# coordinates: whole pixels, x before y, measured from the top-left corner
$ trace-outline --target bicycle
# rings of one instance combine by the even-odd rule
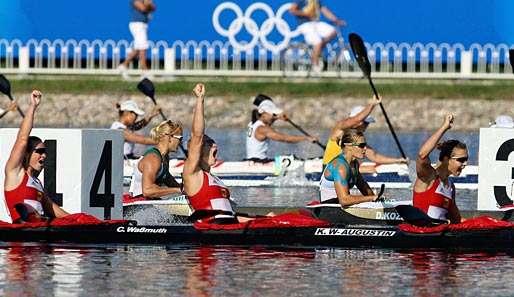
[[[292,41],[280,54],[280,68],[284,77],[309,77],[313,76],[312,65],[311,59],[312,55],[313,47],[304,41]],[[327,44],[326,48],[329,53],[325,60],[324,56],[320,60],[320,69],[325,69],[325,63],[327,71],[335,71],[340,76],[343,70],[348,71],[352,69],[354,64],[351,57],[349,45],[345,44],[340,25],[335,27],[337,34],[335,41]]]

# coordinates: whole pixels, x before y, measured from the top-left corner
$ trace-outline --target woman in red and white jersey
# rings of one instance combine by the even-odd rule
[[[34,116],[36,109],[40,103],[42,94],[39,90],[34,90],[31,95],[31,104],[22,122],[14,145],[5,167],[4,193],[8,211],[13,223],[21,223],[25,221],[39,221],[43,219],[43,216],[50,217],[62,217],[69,214],[56,204],[45,194],[43,186],[38,177],[39,173],[42,171],[47,154],[46,147],[41,139],[30,135],[33,125]]]
[[[439,142],[445,132],[452,128],[454,117],[452,114],[447,114],[440,128],[423,144],[418,153],[416,164],[417,178],[414,184],[413,191],[413,206],[421,209],[431,217],[435,219],[448,220],[452,223],[461,223],[461,216],[455,201],[455,185],[449,180],[449,176],[459,176],[467,164],[468,160],[468,151],[465,144],[457,140],[450,140],[440,143]],[[429,155],[436,147],[440,150],[439,161],[434,168],[430,160]]]
[[[187,196],[194,211],[205,210],[209,211],[213,209],[212,215],[207,215],[202,219],[214,223],[224,224],[237,223],[238,221],[233,210],[229,199],[230,195],[229,189],[225,186],[221,180],[210,173],[211,166],[215,165],[218,147],[214,140],[208,136],[204,134],[204,108],[205,88],[203,84],[197,84],[192,92],[196,97],[196,103],[194,113],[190,139],[188,143],[188,156],[185,162],[183,172],[183,183],[184,191]]]

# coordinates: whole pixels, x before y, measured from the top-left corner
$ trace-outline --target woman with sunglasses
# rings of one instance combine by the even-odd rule
[[[44,187],[38,178],[39,173],[43,170],[45,160],[47,156],[46,146],[40,138],[30,135],[33,126],[34,114],[40,102],[42,94],[39,90],[34,90],[31,95],[31,104],[24,117],[17,135],[17,137],[10,155],[5,167],[4,194],[9,214],[13,223],[17,223],[41,221],[46,217],[52,218],[55,217],[60,218],[69,214],[63,210],[48,197],[44,191]]]
[[[345,207],[364,202],[372,202],[377,200],[378,198],[359,172],[359,161],[365,157],[367,145],[363,133],[355,129],[347,129],[338,141],[338,145],[341,147],[342,153],[328,163],[323,172],[320,183],[320,202],[329,204],[338,203],[342,206]],[[357,185],[361,195],[354,195],[350,193],[350,189]]]
[[[461,223],[461,217],[455,201],[455,187],[449,178],[450,174],[458,177],[467,164],[468,160],[468,151],[465,144],[457,140],[449,140],[442,143],[438,143],[444,133],[450,129],[453,123],[454,117],[452,114],[447,114],[440,128],[422,145],[418,153],[416,161],[416,166],[417,178],[414,184],[413,191],[413,206],[422,210],[434,219],[448,220],[452,223]],[[429,155],[436,148],[440,150],[439,157],[439,161],[433,168]]]
[[[182,134],[183,130],[181,124],[167,120],[162,122],[157,126],[152,129],[150,134],[152,139],[157,142],[157,145],[147,150],[144,155],[138,163],[134,171],[130,191],[134,197],[144,197],[148,199],[159,199],[167,195],[176,194],[181,193],[181,186],[173,177],[169,171],[169,158],[168,153],[176,151],[182,140]]]

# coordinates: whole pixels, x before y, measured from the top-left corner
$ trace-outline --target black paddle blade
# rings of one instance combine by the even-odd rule
[[[383,194],[385,190],[385,184],[382,184],[379,192],[377,196],[378,198],[376,199],[380,199]]]
[[[352,51],[357,62],[360,68],[363,72],[366,77],[370,77],[371,71],[371,66],[368,58],[367,51],[367,50],[362,39],[359,35],[355,33],[351,33],[349,36],[349,39]]]
[[[137,86],[138,90],[139,90],[144,94],[152,99],[154,99],[155,92],[155,88],[153,83],[147,78],[145,78],[139,82]]]
[[[0,92],[10,97],[11,99],[11,87],[10,83],[4,75],[0,74]]]
[[[509,52],[509,58],[510,64],[513,70],[513,74],[514,72],[514,49],[510,49]]]

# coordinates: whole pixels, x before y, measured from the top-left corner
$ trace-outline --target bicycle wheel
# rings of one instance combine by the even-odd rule
[[[290,43],[281,53],[281,70],[284,77],[308,77],[311,69],[311,60],[312,48],[304,42],[296,42],[294,43]]]

